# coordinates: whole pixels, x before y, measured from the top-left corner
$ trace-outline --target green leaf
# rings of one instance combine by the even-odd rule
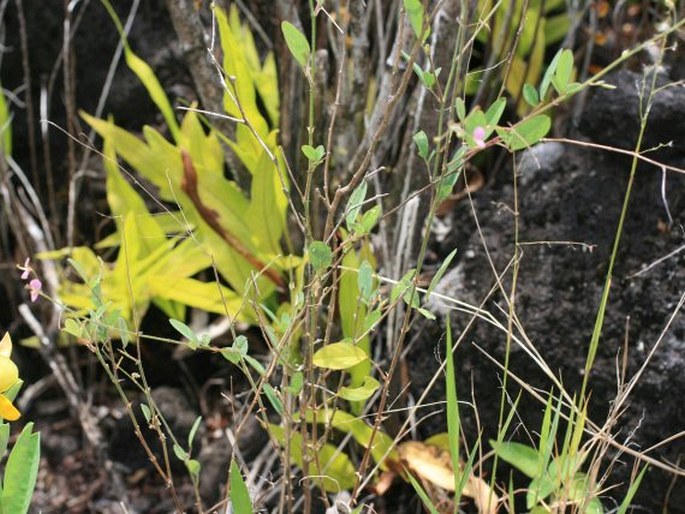
[[[501,459],[515,467],[530,478],[534,478],[540,475],[542,471],[542,461],[537,451],[532,447],[516,442],[498,442],[494,440],[490,440],[490,445]]]
[[[493,127],[498,124],[504,111],[506,107],[506,98],[501,97],[492,104],[485,113],[486,125],[489,127]]]
[[[463,123],[466,116],[466,109],[464,100],[460,97],[456,97],[458,98],[455,101],[455,106],[457,114],[458,119]]]
[[[204,282],[189,278],[180,278],[174,275],[164,276],[155,275],[147,277],[147,285],[153,294],[164,298],[180,302],[209,312],[226,315],[237,320],[245,320],[246,316],[243,299],[231,289],[213,282]]]
[[[549,46],[564,39],[568,33],[571,23],[570,19],[567,12],[564,12],[555,16],[549,16],[545,18],[544,37],[545,41]]]
[[[21,432],[11,452],[7,461],[4,474],[2,494],[2,506],[5,513],[18,514],[25,514],[29,508],[38,472],[40,460],[40,434],[33,432],[33,423],[28,423]]]
[[[220,352],[223,357],[230,362],[235,365],[239,364],[243,357],[239,352],[235,350],[235,348],[230,347],[222,348]]]
[[[7,452],[7,447],[9,439],[10,431],[10,427],[9,423],[4,422],[0,421],[0,459],[4,457],[6,450]]]
[[[601,502],[599,498],[595,497],[587,503],[585,509],[584,514],[604,514],[605,511]]]
[[[392,304],[401,296],[403,296],[412,285],[412,281],[416,273],[416,269],[412,269],[407,271],[403,277],[392,287],[390,298]]]
[[[529,485],[526,495],[526,505],[528,509],[531,509],[542,500],[546,499],[551,494],[558,488],[558,483],[547,474],[545,474],[532,480]]]
[[[1,85],[0,86],[0,153],[8,156],[11,155],[12,147],[11,117]]]
[[[364,319],[362,330],[365,332],[370,331],[378,322],[382,316],[382,311],[379,307],[367,313]]]
[[[173,319],[169,319],[169,322],[174,328],[177,331],[188,340],[193,342],[197,342],[198,338],[192,329],[187,325],[181,321],[171,318]]]
[[[173,451],[177,458],[180,460],[185,462],[189,457],[189,456],[185,450],[177,444],[173,444]]]
[[[366,316],[368,302],[359,301],[361,295],[359,270],[362,266],[363,254],[367,261],[373,259],[368,248],[362,247],[359,253],[353,250],[347,251],[342,260],[343,269],[341,270],[338,294],[338,304],[343,340],[356,341],[356,347],[361,350],[368,356],[370,355],[370,338],[364,334],[362,323]],[[349,369],[351,387],[359,387],[363,382],[364,378],[370,374],[371,364],[367,359],[359,364]],[[360,414],[364,404],[353,402],[350,407],[353,414]],[[368,271],[362,270],[362,281],[364,276]],[[369,292],[369,296],[376,293]],[[374,282],[372,277],[372,290]]]
[[[231,485],[230,496],[232,508],[235,514],[253,514],[253,508],[249,492],[243,478],[238,465],[234,459],[232,459],[230,469],[230,483]]]
[[[247,354],[248,348],[248,342],[246,336],[240,335],[235,339],[230,347],[222,348],[221,353],[222,357],[233,364],[237,364],[244,359],[254,368],[262,375],[264,371],[260,364]]]
[[[118,334],[124,348],[127,346],[130,341],[130,335],[129,328],[126,321],[123,317],[119,316],[118,315],[116,323],[116,327],[118,330]]]
[[[416,309],[422,316],[429,320],[435,320],[436,316],[430,311],[424,308],[419,307],[414,305],[411,306]],[[418,299],[418,295],[414,296]]]
[[[83,267],[77,260],[68,257],[67,261],[74,269],[77,273],[84,283],[88,283],[90,279],[86,273]]]
[[[380,387],[380,383],[372,377],[368,376],[364,378],[362,385],[356,388],[342,387],[337,394],[339,397],[348,401],[364,401],[371,397],[376,391]]]
[[[431,72],[427,71],[422,71],[419,76],[424,86],[428,89],[432,89],[435,84],[436,80],[436,79],[435,75]]]
[[[559,49],[559,50],[555,55],[547,69],[544,74],[539,89],[539,98],[542,102],[545,99],[549,86],[556,71],[557,66],[560,58],[563,52],[563,49]]]
[[[424,505],[430,514],[441,514],[438,510],[431,499],[425,491],[421,485],[411,473],[406,473],[412,486],[418,495]]]
[[[419,156],[423,159],[426,160],[428,156],[429,147],[428,138],[425,132],[422,130],[413,135],[413,139],[417,147]]]
[[[243,357],[247,355],[249,348],[249,343],[247,337],[243,335],[238,335],[235,339],[232,344],[232,349],[234,349],[237,353]]]
[[[64,322],[63,330],[68,333],[80,339],[82,336],[83,329],[80,323],[78,323],[75,319],[71,318],[67,318]]]
[[[249,355],[246,355],[242,358],[254,369],[255,369],[260,376],[264,376],[266,372],[266,371],[262,364],[258,361]]]
[[[328,245],[322,241],[313,241],[309,247],[309,259],[315,271],[320,272],[330,267],[332,263],[333,257],[332,251]]]
[[[404,7],[411,26],[417,38],[420,38],[422,33],[424,18],[424,9],[421,0],[404,0]]]
[[[131,50],[125,35],[121,22],[112,6],[108,0],[103,0],[103,4],[114,22],[124,46],[125,60],[130,70],[135,74],[146,89],[150,97],[161,112],[174,139],[178,141],[179,131],[179,127],[175,117],[173,109],[160,83],[151,67]]]
[[[387,466],[383,463],[383,459],[387,457],[394,460],[398,458],[397,453],[393,446],[394,444],[393,439],[381,430],[376,431],[362,419],[347,412],[340,410],[321,409],[316,411],[312,410],[306,411],[305,416],[306,421],[310,423],[328,424],[335,429],[352,435],[356,442],[364,448],[370,449],[372,457],[376,463],[380,463],[381,469],[386,470]]]
[[[302,389],[304,382],[304,377],[302,371],[296,371],[292,376],[288,385],[287,390],[293,395],[298,395]]]
[[[572,50],[564,49],[560,55],[555,73],[552,79],[552,84],[560,95],[564,94],[567,90],[573,69],[574,59]]]
[[[284,410],[283,405],[277,392],[275,388],[266,382],[263,387],[264,392],[267,398],[277,414],[282,415]]]
[[[625,514],[627,511],[643,479],[645,474],[648,469],[648,465],[645,465],[635,480],[631,483],[626,495],[621,503],[617,512],[617,514]]]
[[[449,197],[452,193],[455,184],[462,174],[464,165],[463,156],[468,147],[466,145],[462,145],[458,151],[454,154],[452,158],[447,164],[447,172],[440,181],[436,195],[437,201],[440,202]]]
[[[152,417],[150,409],[145,403],[141,403],[140,407],[142,412],[145,419],[148,424],[150,423]]]
[[[283,21],[281,25],[281,29],[288,47],[291,53],[295,59],[302,67],[306,67],[310,58],[311,51],[309,43],[303,33],[299,30],[291,23],[287,21]]]
[[[367,355],[363,350],[351,343],[342,341],[344,342],[333,343],[325,346],[314,353],[313,358],[313,364],[318,367],[335,370],[343,370],[348,369],[368,359]]]
[[[461,420],[459,410],[454,359],[453,344],[451,326],[451,321],[448,314],[445,318],[447,330],[446,331],[446,361],[445,376],[446,388],[447,410],[448,446],[453,470],[460,470],[460,451],[459,444]],[[455,491],[459,490],[459,484],[460,480],[459,473],[455,471],[454,475]]]
[[[526,83],[523,87],[523,95],[524,99],[530,106],[535,107],[538,105],[540,101],[537,90],[530,84]]]
[[[430,296],[430,295],[435,289],[446,272],[457,252],[456,247],[443,261],[438,270],[433,277],[427,290],[426,296]]]
[[[436,75],[430,71],[424,71],[418,63],[413,63],[413,69],[415,73],[418,77],[423,85],[428,89],[432,89],[435,84],[436,80]]]
[[[358,271],[357,282],[359,293],[359,297],[367,304],[371,301],[374,292],[373,283],[373,269],[369,262],[364,260],[359,267]]]
[[[202,416],[198,416],[194,422],[188,435],[188,447],[191,448],[193,444],[196,433],[199,428],[202,421]]]
[[[583,84],[577,82],[573,82],[567,85],[566,92],[567,95],[571,95],[575,94],[583,89]]]
[[[420,305],[420,301],[419,294],[415,287],[411,285],[405,292],[403,299],[406,305],[414,309],[419,309]]]
[[[382,213],[382,209],[380,205],[376,205],[363,214],[360,222],[353,224],[354,231],[361,235],[367,234],[371,231],[378,221]]]
[[[322,160],[325,154],[325,149],[323,145],[320,145],[315,148],[309,145],[305,145],[301,147],[303,153],[312,163],[317,163]]]
[[[360,211],[363,203],[366,197],[367,189],[367,183],[364,180],[353,192],[350,196],[345,209],[346,214],[345,216],[347,228],[351,231],[353,223],[355,222]]]
[[[186,467],[192,478],[196,483],[199,478],[200,473],[201,469],[201,463],[194,459],[189,459],[185,461]]]
[[[266,152],[262,148],[259,157],[256,161],[252,176],[250,203],[247,213],[247,224],[258,250],[274,254],[282,253],[280,241],[285,229],[285,215],[287,208],[287,199],[284,189],[287,185],[282,178],[279,170]],[[275,133],[270,133],[268,142],[275,142]]]
[[[592,491],[589,478],[586,473],[578,472],[573,477],[571,487],[564,490],[568,495],[568,499],[572,501],[582,502],[592,496]],[[586,513],[592,511],[586,510]],[[600,503],[600,509],[601,507],[601,501]]]
[[[549,131],[551,127],[551,120],[549,116],[542,114],[530,118],[509,129],[505,129],[500,127],[496,129],[503,142],[506,144],[510,151],[517,151],[532,146],[541,140]]]

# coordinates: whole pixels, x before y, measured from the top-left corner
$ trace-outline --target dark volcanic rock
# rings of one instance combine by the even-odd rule
[[[627,70],[622,70],[608,76],[605,81],[616,89],[596,88],[593,92],[591,98],[584,111],[579,128],[580,132],[594,142],[629,150],[634,150],[640,128],[640,103],[646,110],[648,95],[653,78],[651,73],[644,75]],[[681,159],[685,156],[685,89],[682,84],[675,85],[669,82],[669,78],[664,72],[657,75],[652,105],[649,114],[649,122],[642,145],[642,149],[655,148],[672,142],[672,148],[663,148],[648,155],[652,158],[666,162]]]
[[[593,153],[579,147],[548,144],[535,149],[535,158],[526,155],[519,170],[519,237],[521,256],[515,308],[526,335],[569,392],[578,392],[630,169],[610,154]],[[675,223],[669,231],[665,225],[667,217],[661,192],[662,174],[658,168],[640,168],[637,174],[616,264],[604,329],[590,381],[591,395],[590,418],[601,425],[617,390],[616,378],[627,339],[627,380],[637,372],[661,334],[685,289],[685,252],[679,253],[637,276],[635,272],[684,245],[685,177],[672,172],[666,179],[666,196]],[[496,280],[484,252],[485,245],[499,274],[504,271],[514,254],[513,188],[510,181],[474,194],[474,207],[483,234],[479,235],[467,200],[457,206],[451,220],[455,229],[442,244],[445,255],[456,245],[460,261],[443,279],[438,290],[458,300],[479,306]],[[685,317],[680,312],[664,336],[630,398],[629,407],[613,430],[617,440],[643,450],[685,429],[685,408],[681,399],[685,389]],[[475,348],[475,344],[500,362],[504,362],[506,333],[479,319],[467,330],[470,315],[452,310],[453,335],[461,341],[456,356],[460,400],[470,401],[472,385],[485,440],[496,435],[502,371]],[[427,322],[417,330],[423,332],[408,356],[413,386],[421,392],[438,366],[434,351],[444,354],[443,327]],[[511,371],[528,384],[549,392],[552,384],[521,345],[511,345]],[[636,502],[652,512],[660,510],[672,477],[652,469],[647,475]],[[516,438],[527,443],[525,429],[532,433],[539,430],[543,406],[524,393],[518,411]],[[685,446],[679,438],[649,455],[676,463],[685,451]],[[494,294],[483,306],[506,326],[507,308],[501,294]],[[668,501],[670,512],[685,512],[685,488],[675,486]],[[466,434],[473,442],[478,427],[472,408],[462,408]],[[626,482],[632,459],[624,457],[626,464],[616,465],[610,483]],[[436,415],[422,425],[425,434],[445,431],[444,418]],[[618,143],[625,128],[611,125],[603,135],[605,143]],[[666,132],[663,126],[660,138],[674,139],[684,133],[674,121]],[[444,387],[440,381],[430,400],[444,400]],[[508,292],[511,285],[511,268],[502,280]],[[518,388],[510,378],[509,393],[515,398]],[[446,304],[435,301],[432,310],[447,310]],[[619,498],[626,488],[612,492]],[[684,98],[678,108],[685,108]]]

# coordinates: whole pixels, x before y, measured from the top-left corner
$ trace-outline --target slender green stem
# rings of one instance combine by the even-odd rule
[[[656,69],[652,74],[646,105],[643,109],[643,95],[646,85],[643,79],[643,93],[639,95],[641,116],[640,128],[632,160],[630,172],[610,258],[607,273],[590,343],[578,405],[582,405],[585,401],[585,397],[590,374],[598,349],[611,287],[614,268],[623,231],[624,224],[627,214],[636,172],[639,161],[638,157],[642,144],[653,99],[657,75]],[[665,37],[662,44],[665,45]]]

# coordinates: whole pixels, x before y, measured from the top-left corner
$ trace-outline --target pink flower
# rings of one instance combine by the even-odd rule
[[[41,291],[42,287],[42,283],[39,279],[35,278],[29,282],[28,286],[30,293],[30,298],[32,303],[35,303]]]
[[[23,272],[21,276],[21,279],[25,280],[29,278],[30,272],[30,259],[28,256],[25,261],[24,266],[18,266],[19,269],[24,271]]]
[[[482,126],[478,126],[474,129],[473,134],[473,136],[475,143],[479,148],[483,148],[486,146],[484,141],[485,135],[485,130]]]

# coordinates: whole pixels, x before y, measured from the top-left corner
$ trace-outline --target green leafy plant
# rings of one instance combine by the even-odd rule
[[[580,446],[586,419],[584,408],[577,416],[571,411],[562,447],[556,447],[556,439],[560,423],[561,403],[554,404],[551,395],[546,406],[540,433],[539,446],[535,448],[516,442],[490,441],[491,445],[499,457],[519,470],[531,479],[526,492],[526,508],[537,514],[551,512],[570,507],[576,512],[595,514],[604,513],[603,505],[596,495],[595,485],[589,476],[580,470],[588,455]]]
[[[183,462],[195,492],[196,511],[204,512],[199,487],[201,466],[194,441],[203,418],[197,417],[187,440],[176,437],[153,399],[146,377],[140,343],[144,339],[183,345],[184,350],[218,353],[243,375],[246,385],[236,400],[248,415],[255,413],[277,447],[282,466],[280,511],[313,512],[312,493],[330,503],[328,495],[350,490],[355,503],[366,486],[400,478],[410,483],[430,512],[459,512],[462,497],[472,498],[479,512],[494,512],[507,502],[513,513],[516,490],[498,486],[497,459],[511,463],[529,478],[525,501],[529,511],[537,514],[552,511],[603,512],[593,468],[591,444],[583,444],[585,424],[585,384],[577,407],[562,390],[557,404],[550,395],[537,448],[504,441],[520,398],[505,417],[509,350],[517,324],[514,305],[519,256],[517,224],[512,280],[496,278],[503,299],[509,299],[506,327],[483,309],[459,303],[459,307],[501,329],[507,335],[500,415],[490,484],[480,477],[481,434],[466,446],[455,382],[459,374],[449,318],[446,323],[446,358],[435,378],[445,374],[447,431],[422,441],[408,439],[408,424],[424,401],[394,407],[403,395],[395,390],[412,325],[417,319],[436,320],[429,303],[456,254],[456,248],[434,269],[424,269],[437,210],[481,151],[497,145],[514,154],[543,140],[551,130],[551,109],[590,83],[576,84],[572,50],[559,50],[543,75],[546,47],[559,40],[569,21],[559,1],[480,2],[476,20],[463,8],[451,62],[434,67],[439,40],[428,37],[440,21],[428,1],[408,0],[396,4],[398,17],[382,28],[389,43],[396,30],[399,43],[377,73],[388,81],[378,86],[378,109],[354,108],[346,93],[367,78],[345,76],[368,48],[358,24],[363,17],[344,12],[328,13],[326,2],[309,2],[309,20],[282,21],[279,32],[292,56],[292,69],[279,71],[306,89],[300,138],[289,133],[291,165],[277,142],[281,104],[273,52],[261,56],[248,25],[240,22],[237,9],[215,11],[223,61],[216,66],[224,87],[223,112],[209,113],[190,106],[179,116],[148,64],[133,53],[110,4],[104,1],[123,38],[126,62],[145,87],[166,123],[166,130],[147,127],[135,135],[108,119],[81,114],[101,138],[113,232],[93,248],[66,248],[43,257],[68,260],[59,297],[68,306],[62,329],[92,350],[125,405],[138,436],[140,416],[158,438],[164,455],[158,460],[143,437],[139,438],[161,478],[175,496],[170,458]],[[410,84],[416,85],[410,104],[414,117],[399,156],[409,155],[402,196],[392,198],[382,189],[393,173],[383,169],[386,149],[378,149]],[[239,452],[230,458],[225,500],[240,514],[255,510],[243,473],[245,464]],[[339,82],[326,131],[318,125],[322,95],[331,78],[319,63],[331,51],[339,62]],[[227,317],[231,339],[221,346],[185,312],[190,308]],[[182,341],[141,334],[139,323],[152,304],[163,312]],[[490,100],[467,109],[465,96],[476,92],[474,81],[499,68],[500,93],[485,83]],[[467,62],[473,40],[489,40],[489,58],[508,64],[474,71]],[[414,235],[404,233],[403,218],[393,219],[419,196],[428,200]],[[247,187],[225,176],[226,145],[249,176]],[[293,211],[289,221],[301,229],[301,257],[292,246],[286,224],[286,209]],[[410,413],[394,438],[385,422],[390,411]],[[235,134],[228,138],[211,125],[215,113],[235,124]],[[420,248],[395,268],[391,260],[413,245],[398,243],[416,237]],[[507,123],[505,90],[514,99],[520,119]],[[411,194],[413,166],[418,163],[427,181]],[[143,395],[140,411],[133,412],[126,388],[132,387]],[[246,336],[261,337],[268,355],[255,355]],[[386,327],[384,347],[372,344],[380,326]],[[328,34],[319,34],[324,15],[331,21]],[[620,507],[627,509],[641,474]],[[336,130],[348,123],[347,137],[336,140]],[[349,165],[341,163],[357,143],[359,147]],[[561,445],[557,443],[563,418],[568,426]],[[428,110],[437,119],[429,126],[421,121]],[[380,240],[395,229],[396,245]],[[301,480],[291,480],[293,464],[301,470]],[[368,11],[371,20],[384,11],[382,1],[377,12]],[[248,335],[235,321],[254,327]],[[588,359],[588,377],[596,344]],[[286,88],[288,101],[298,96]],[[179,512],[183,502],[173,496]]]
[[[283,255],[281,240],[284,234],[288,183],[274,129],[278,124],[278,88],[273,57],[270,53],[261,63],[250,33],[240,22],[234,8],[229,15],[217,8],[216,12],[224,56],[223,70],[227,81],[224,102],[226,114],[237,121],[236,140],[225,140],[240,159],[252,178],[249,196],[232,181],[223,177],[224,154],[219,133],[210,126],[206,128],[199,113],[190,109],[178,125],[168,98],[150,68],[125,45],[126,62],[145,86],[165,119],[172,137],[170,142],[152,127],[144,127],[143,140],[119,127],[111,120],[100,120],[82,112],[82,116],[103,139],[108,201],[117,231],[96,246],[100,249],[119,246],[115,262],[103,262],[89,247],[69,248],[42,256],[51,258],[70,256],[88,277],[99,276],[108,311],[117,311],[127,325],[141,319],[150,304],[154,304],[172,318],[184,319],[186,306],[227,315],[233,320],[256,321],[249,297],[267,300],[285,285],[281,273],[299,264],[298,258]],[[154,193],[135,189],[117,163],[119,158],[156,188],[155,201],[173,204],[177,209],[151,214],[142,195]],[[81,280],[64,282],[60,294],[66,304],[81,312],[94,306],[88,285]],[[213,266],[229,286],[194,278],[198,273]],[[266,115],[257,108],[257,97],[264,104]]]

